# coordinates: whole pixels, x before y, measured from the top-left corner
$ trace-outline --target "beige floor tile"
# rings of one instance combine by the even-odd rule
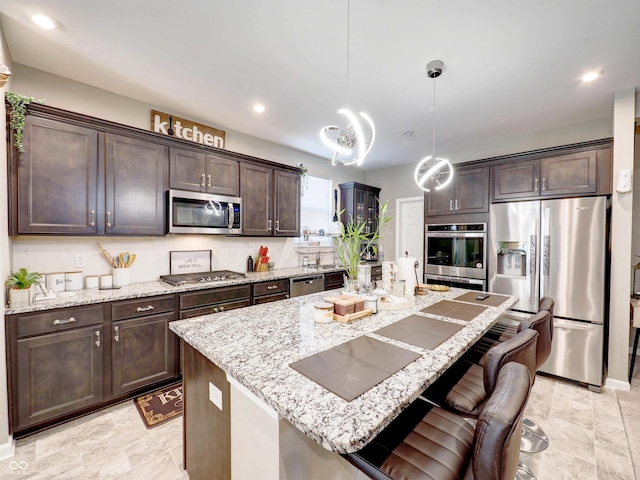
[[[545,451],[541,461],[537,476],[538,480],[598,480],[596,466],[594,463],[578,458],[566,453],[555,451]]]
[[[598,479],[617,480],[629,480],[635,478],[635,475],[633,467],[628,451],[623,455],[619,455],[617,451],[609,451],[598,448],[596,448],[596,460],[598,476]]]
[[[569,456],[578,458],[591,463],[595,457],[594,434],[592,430],[556,417],[551,419],[551,422],[546,432],[549,438],[550,444],[553,444],[554,451]]]

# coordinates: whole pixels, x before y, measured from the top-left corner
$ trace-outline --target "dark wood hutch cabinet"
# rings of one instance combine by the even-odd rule
[[[345,224],[352,220],[357,223],[365,222],[365,233],[373,233],[377,229],[378,221],[380,188],[354,182],[344,183],[339,185],[340,191],[340,206],[342,210],[340,221]]]

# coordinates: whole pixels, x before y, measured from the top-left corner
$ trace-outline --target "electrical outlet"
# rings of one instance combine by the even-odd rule
[[[87,267],[87,262],[86,255],[84,254],[75,254],[75,268],[83,268]]]

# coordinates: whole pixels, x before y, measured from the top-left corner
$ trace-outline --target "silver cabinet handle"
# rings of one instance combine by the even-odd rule
[[[154,307],[151,305],[146,306],[148,307],[138,307],[136,308],[136,312],[143,312],[150,311],[154,310]]]
[[[212,186],[212,177],[210,173],[207,177],[207,185],[210,189]]]
[[[100,336],[100,331],[98,330],[96,330],[95,333],[96,339],[95,344],[98,349],[101,345]]]
[[[267,288],[269,290],[278,289],[278,285],[268,285]]]
[[[454,210],[453,205],[453,201],[454,200],[450,199],[450,211],[453,211]]]
[[[204,172],[201,176],[202,180],[201,181],[201,187],[205,187],[205,174]]]
[[[459,210],[459,200],[457,199],[455,199],[455,206],[454,208],[456,211]]]
[[[538,178],[535,178],[534,183],[534,191],[537,192],[539,187],[539,182]]]
[[[107,227],[111,227],[111,223],[110,219],[111,213],[112,212],[108,211],[106,213],[106,225]]]
[[[272,226],[272,220],[268,220],[267,223],[267,229],[270,230],[271,230]]]
[[[276,220],[275,223],[275,230],[278,231],[280,230],[279,224],[279,220]]]
[[[114,341],[117,342],[119,342],[119,328],[118,326],[114,326],[114,330],[116,333],[114,337]]]
[[[543,177],[542,182],[542,191],[548,190],[547,189],[547,179]]]
[[[53,325],[59,325],[73,323],[77,321],[78,320],[74,317],[72,316],[67,319],[62,319],[64,320],[57,319],[53,321]]]
[[[95,214],[95,210],[91,210],[90,213],[90,222],[89,222],[91,226],[94,226],[95,224],[95,218],[94,220]]]
[[[213,308],[213,312],[216,313],[220,312],[219,311],[219,309],[217,306]]]
[[[220,306],[219,309],[220,312],[223,312],[224,310],[224,306]]]

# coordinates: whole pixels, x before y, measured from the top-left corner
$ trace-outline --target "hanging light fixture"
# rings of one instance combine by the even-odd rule
[[[437,191],[447,186],[452,180],[454,176],[453,167],[447,159],[436,157],[435,148],[435,79],[441,75],[443,71],[444,63],[438,59],[427,63],[427,76],[434,79],[433,96],[433,111],[432,134],[432,155],[426,157],[420,161],[415,171],[414,177],[417,185],[426,192],[430,192],[432,189]]]
[[[333,150],[332,165],[340,163],[344,165],[361,165],[372,146],[375,139],[375,128],[371,117],[363,112],[359,112],[357,117],[349,108],[349,74],[350,52],[350,5],[348,1],[347,24],[348,24],[347,33],[347,107],[339,109],[337,114],[344,118],[346,126],[342,128],[336,125],[329,125],[322,128],[320,132],[320,138],[326,146]],[[365,127],[367,131],[365,138]]]

